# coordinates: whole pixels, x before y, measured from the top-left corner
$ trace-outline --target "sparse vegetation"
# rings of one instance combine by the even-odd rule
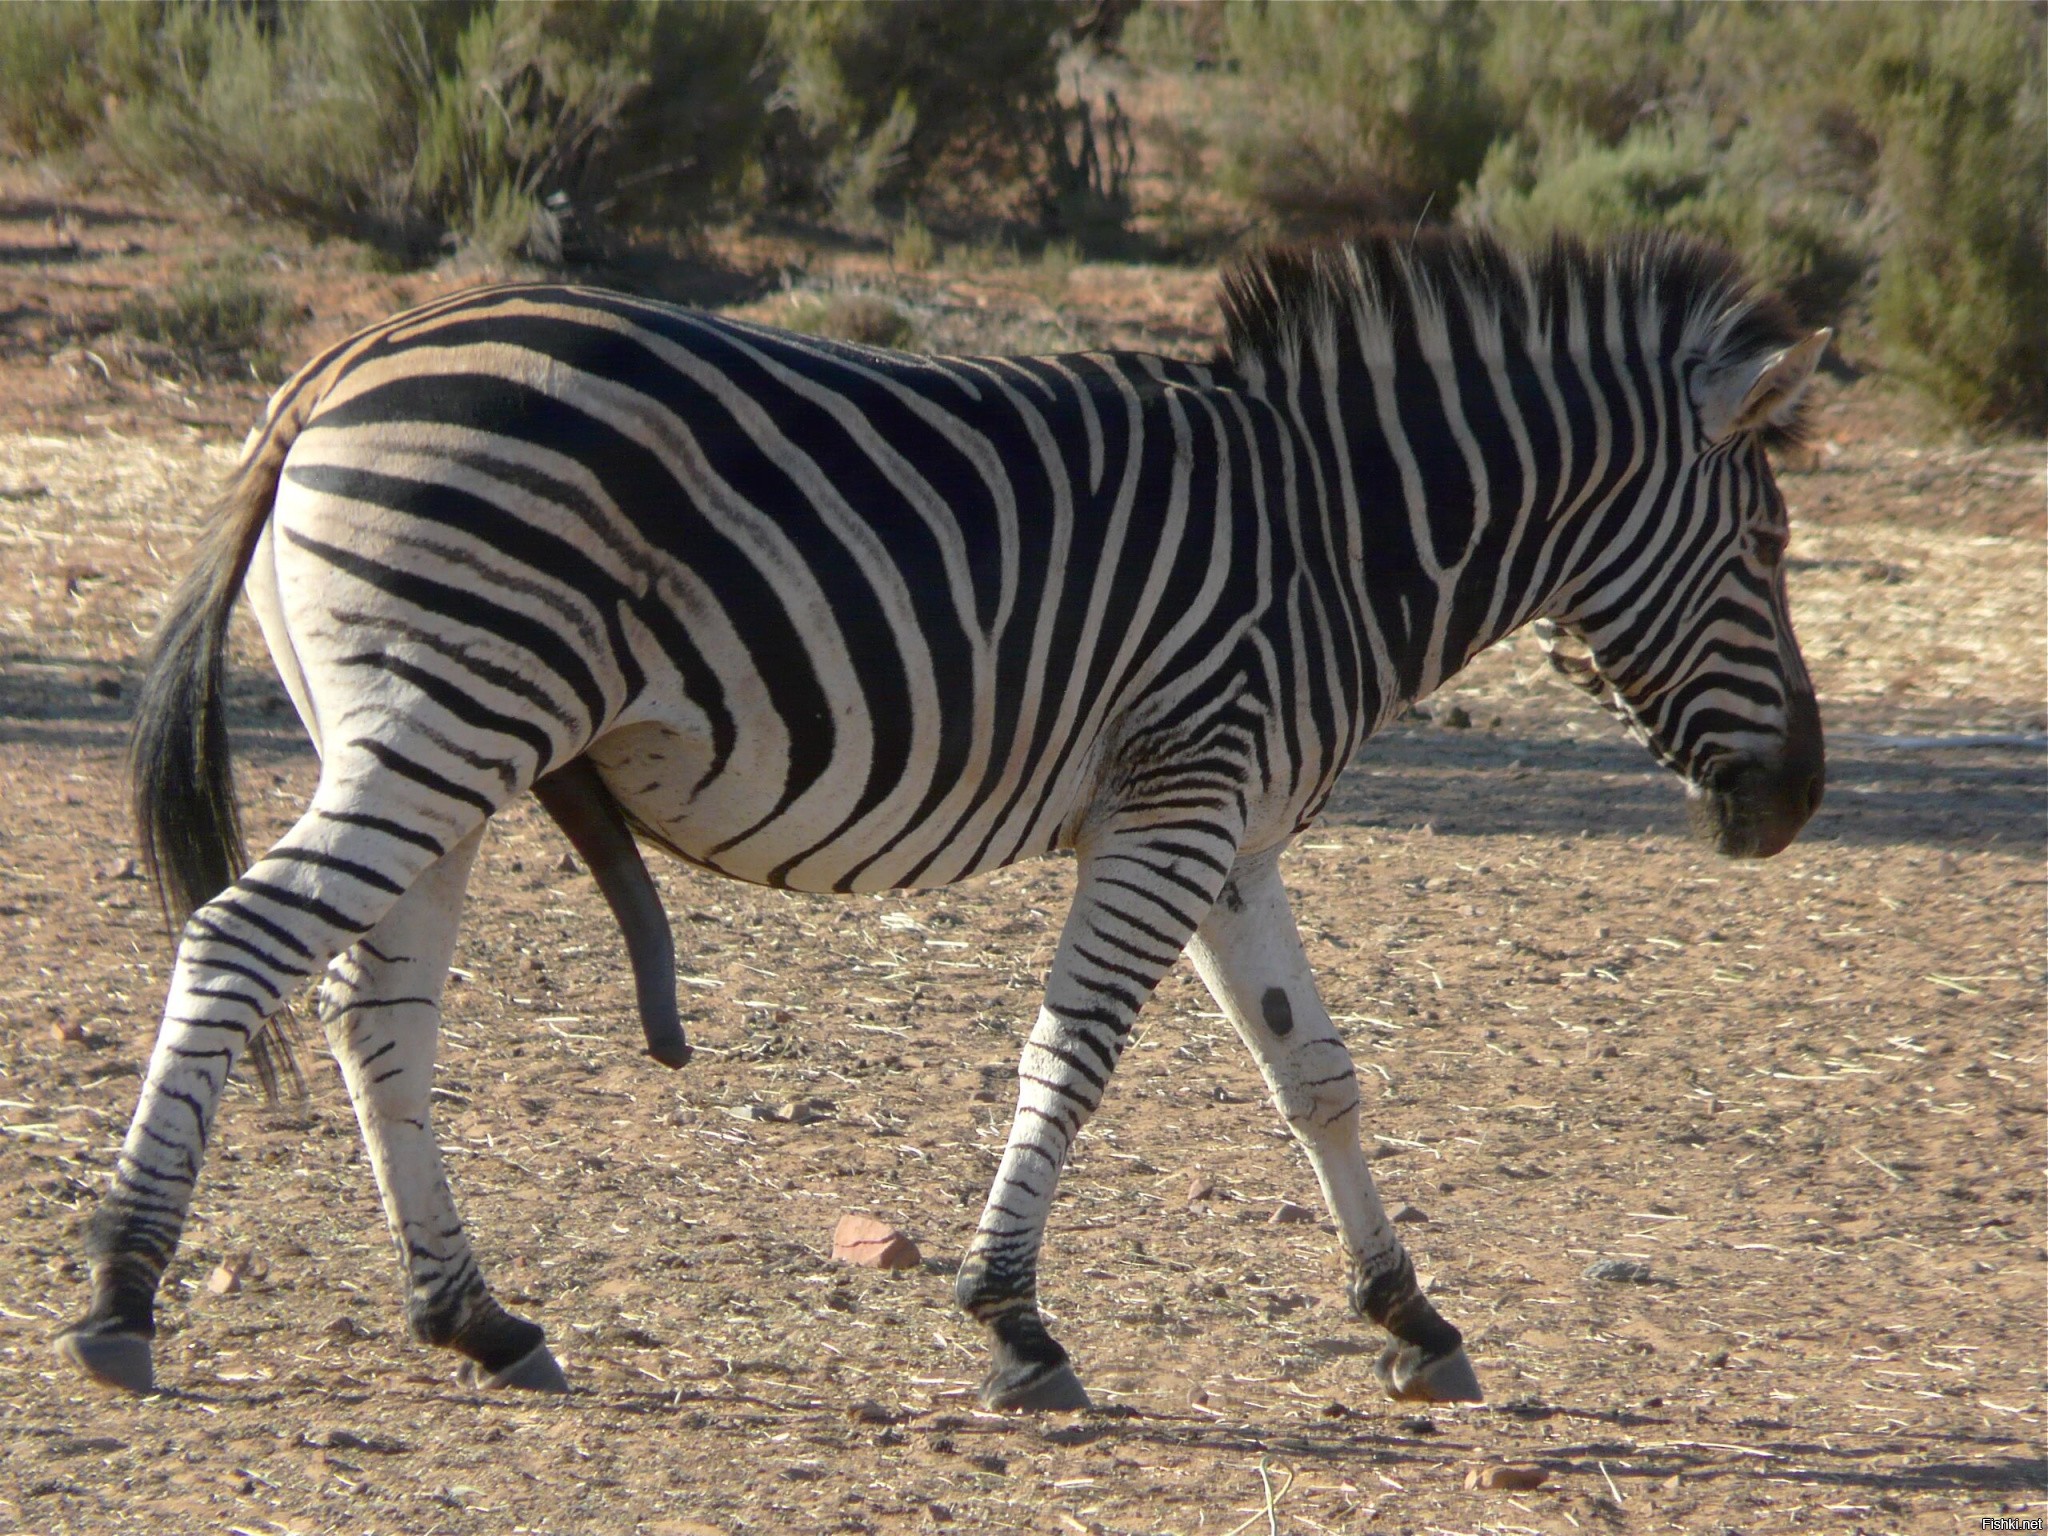
[[[1486,222],[1520,239],[1660,226],[1724,241],[1814,322],[1839,325],[1858,359],[1893,366],[1973,423],[2048,424],[2048,114],[2043,105],[2044,7],[1993,3],[1585,3],[1557,8],[1463,0],[1272,6],[1249,0],[1015,0],[1011,3],[657,0],[371,0],[347,7],[160,0],[116,7],[29,2],[0,7],[0,131],[21,155],[104,159],[154,182],[177,178],[325,234],[353,235],[399,266],[463,245],[546,265],[588,257],[635,229],[669,237],[727,216],[801,216],[890,251],[898,270],[1015,262],[1014,251],[1129,255],[1149,248],[1214,253],[1248,232],[1315,234],[1375,220]]]
[[[1683,230],[1727,243],[1816,323],[1849,324],[1872,352],[1910,373],[1967,420],[2048,425],[2048,214],[2048,122],[2043,106],[2044,8],[1977,1],[1876,6],[1841,3],[1500,5],[1454,0],[1394,5],[1269,6],[1233,1],[1219,5],[1151,4],[1126,33],[1132,58],[1184,81],[1175,153],[1213,137],[1221,180],[1275,233],[1314,233],[1375,220],[1461,219],[1531,240],[1561,229],[1595,236],[1643,226]]]
[[[134,294],[122,307],[117,318],[121,328],[136,339],[166,347],[195,375],[220,378],[250,377],[273,384],[283,375],[283,343],[293,318],[291,304],[275,285],[256,275],[245,259],[189,267],[164,294]]]
[[[795,296],[780,320],[787,328],[824,338],[880,347],[905,347],[912,341],[916,330],[909,316],[887,298],[871,293],[808,293]]]

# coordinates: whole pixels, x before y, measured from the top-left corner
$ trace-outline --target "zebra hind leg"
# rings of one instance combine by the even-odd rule
[[[442,995],[459,928],[464,889],[481,840],[481,831],[466,838],[416,881],[377,926],[331,964],[322,985],[318,1010],[355,1108],[404,1276],[409,1330],[421,1343],[453,1349],[465,1357],[464,1378],[476,1385],[567,1391],[567,1385],[538,1325],[506,1312],[488,1291],[455,1206],[431,1120],[431,1098]]]
[[[1309,1156],[1349,1260],[1351,1307],[1393,1335],[1377,1364],[1377,1374],[1390,1397],[1419,1401],[1480,1401],[1483,1395],[1458,1330],[1441,1316],[1417,1285],[1413,1264],[1384,1212],[1359,1140],[1359,1091],[1353,1061],[1317,994],[1277,870],[1278,848],[1248,859],[1235,871],[1189,949],[1197,969],[1257,1061],[1278,1109]]]
[[[163,1018],[137,1106],[105,1194],[87,1230],[93,1289],[87,1313],[55,1341],[58,1352],[86,1375],[106,1385],[144,1393],[154,1388],[151,1352],[156,1292],[181,1235],[214,1117],[229,1075],[253,1034],[294,989],[379,923],[427,868],[482,825],[483,811],[464,802],[422,797],[417,784],[356,763],[350,779],[330,760],[313,804],[281,841],[235,882],[194,912],[182,931]]]
[[[991,1335],[994,1361],[979,1391],[984,1406],[998,1410],[1071,1411],[1091,1406],[1064,1348],[1049,1333],[1037,1307],[1037,1266],[1048,1214],[1061,1169],[1076,1136],[1096,1109],[1142,1003],[1177,958],[1231,864],[1234,846],[1226,827],[1198,832],[1181,825],[1169,837],[1107,836],[1082,853],[1077,890],[1052,967],[1045,999],[1020,1061],[1018,1103],[1003,1159],[956,1284],[956,1299]]]

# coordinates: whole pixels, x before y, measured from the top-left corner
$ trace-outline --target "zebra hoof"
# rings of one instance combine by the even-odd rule
[[[73,1330],[63,1334],[53,1343],[56,1352],[94,1382],[146,1396],[155,1391],[150,1338],[133,1333],[96,1333]]]
[[[1448,1353],[1426,1361],[1419,1347],[1412,1344],[1390,1344],[1380,1357],[1374,1369],[1389,1396],[1397,1400],[1429,1402],[1483,1402],[1482,1388],[1462,1344]]]
[[[485,1372],[474,1362],[465,1362],[459,1374],[463,1384],[483,1389],[511,1389],[566,1394],[570,1389],[561,1368],[544,1343],[540,1343],[512,1364],[497,1372]]]
[[[992,1411],[1037,1412],[1076,1412],[1092,1410],[1093,1404],[1071,1366],[1063,1360],[1048,1369],[1045,1365],[1028,1365],[992,1371],[980,1386],[979,1397],[984,1407]]]

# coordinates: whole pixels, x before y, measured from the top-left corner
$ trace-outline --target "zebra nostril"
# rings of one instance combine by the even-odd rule
[[[1804,803],[1805,813],[1809,818],[1817,810],[1822,802],[1824,791],[1824,780],[1822,775],[1815,773],[1808,778],[1804,790]]]

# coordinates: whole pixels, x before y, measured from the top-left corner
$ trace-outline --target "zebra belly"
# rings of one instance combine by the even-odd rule
[[[969,820],[960,835],[933,849],[927,828],[902,829],[872,822],[831,834],[845,819],[845,807],[794,818],[774,813],[775,800],[763,792],[778,779],[729,770],[704,778],[715,757],[709,739],[691,729],[645,721],[612,729],[587,750],[627,817],[648,837],[685,862],[746,882],[817,893],[868,893],[943,885],[1043,852],[1056,838],[1062,819],[1055,816],[1051,835],[1039,831],[1044,817],[1031,817],[1026,839],[990,837],[995,810],[1007,797],[992,793],[990,815]],[[923,835],[922,840],[896,835],[901,830]]]

